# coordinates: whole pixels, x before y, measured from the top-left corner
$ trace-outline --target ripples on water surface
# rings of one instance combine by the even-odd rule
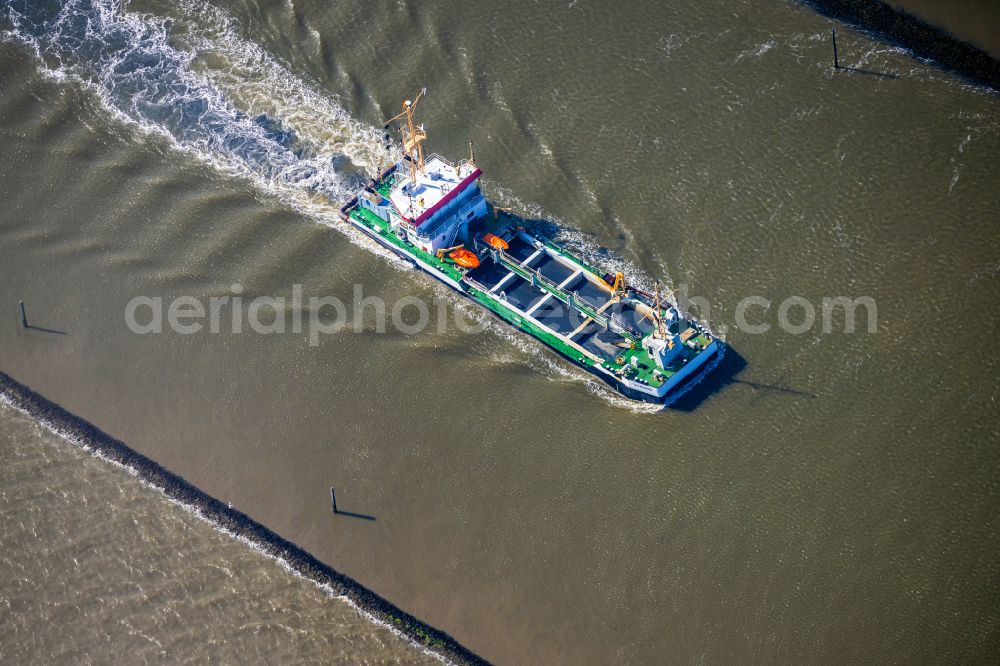
[[[20,331],[14,316],[0,322],[0,367],[491,659],[503,662],[715,661],[980,660],[997,650],[997,333],[1000,112],[996,97],[851,29],[839,30],[842,63],[877,74],[830,72],[829,22],[795,3],[409,3],[76,1],[4,2],[0,102],[2,311],[25,299],[39,321],[70,332],[60,341]],[[355,282],[391,301],[409,293],[429,299],[442,291],[350,234],[332,233],[335,201],[385,161],[378,128],[404,96],[423,86],[432,149],[459,157],[473,138],[492,194],[524,214],[558,225],[560,237],[601,265],[684,284],[713,305],[712,325],[730,324],[739,299],[870,295],[878,302],[878,334],[746,335],[734,330],[719,381],[687,408],[644,414],[538,346],[498,325],[479,336],[443,333],[330,336],[314,349],[300,336],[134,336],[122,324],[123,305],[136,294],[209,297],[240,281],[248,294],[288,295],[292,284],[348,300]],[[213,645],[233,624],[195,591],[216,551],[231,563],[247,557],[165,509],[140,508],[124,480],[73,453],[50,474],[42,472],[57,449],[24,445],[17,476],[75,498],[90,475],[124,497],[110,510],[146,532],[161,524],[150,559],[171,548],[192,572],[166,576],[188,587],[199,629],[166,623],[148,636]],[[252,584],[235,594],[260,617],[316,601],[266,565],[249,565]],[[136,603],[155,588],[111,565],[83,584],[122,586],[107,604]],[[326,492],[336,482],[351,508],[377,521],[330,521]],[[5,482],[5,529],[22,536],[23,496]],[[301,609],[301,620],[352,629],[326,601]],[[68,516],[35,526],[46,548],[61,548]],[[129,614],[100,610],[111,624]]]
[[[440,663],[354,611],[346,602],[333,598],[237,541],[217,532],[191,512],[164,500],[158,491],[144,486],[128,473],[77,449],[0,403],[0,449],[4,462],[3,487],[0,496],[0,539],[5,545],[0,560],[0,606],[5,607],[5,619],[0,628],[0,654],[6,663],[97,663],[169,661],[337,663]]]

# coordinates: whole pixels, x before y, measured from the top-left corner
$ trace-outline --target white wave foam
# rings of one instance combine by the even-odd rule
[[[770,39],[738,54],[733,63],[737,63],[746,58],[759,58],[776,47],[777,43],[772,39]]]
[[[175,31],[176,20],[126,10],[112,0],[69,0],[56,12],[48,12],[29,1],[19,7],[7,6],[7,16],[13,27],[4,37],[23,43],[36,52],[43,74],[59,82],[76,81],[93,92],[105,108],[119,121],[139,131],[140,135],[155,136],[223,173],[249,182],[253,187],[315,221],[343,232],[353,242],[401,267],[406,263],[362,234],[341,223],[332,202],[345,199],[353,190],[351,181],[333,168],[332,161],[342,155],[361,167],[371,169],[375,149],[382,150],[376,129],[353,120],[341,106],[292,74],[258,46],[238,37],[230,20],[221,12],[202,8],[195,19]],[[233,66],[227,71],[197,66],[198,59],[214,46],[212,39],[217,38],[220,51]],[[239,87],[248,103],[245,109],[235,104],[231,92]],[[267,114],[263,100],[269,95],[280,102]],[[192,12],[200,5],[187,3]],[[290,119],[276,114],[288,112]]]
[[[330,162],[341,156],[370,173],[387,161],[378,129],[355,120],[332,96],[296,75],[264,49],[242,37],[234,21],[223,10],[192,0],[180,0],[173,8],[185,18],[167,18],[127,10],[114,0],[68,0],[57,12],[26,0],[6,5],[12,29],[6,36],[29,46],[37,56],[44,74],[58,81],[76,81],[91,90],[114,118],[148,136],[154,136],[222,172],[250,183],[253,187],[313,220],[342,232],[351,242],[383,258],[400,270],[411,270],[410,264],[341,221],[330,201],[346,198],[352,191],[350,175],[337,172]],[[505,187],[488,181],[485,188],[526,218],[545,220],[558,230],[554,238],[592,265],[625,274],[629,282],[646,291],[652,288],[651,280],[634,263],[601,247],[594,239],[550,216],[537,204],[523,202]],[[580,380],[601,388],[600,397],[613,395],[589,374],[554,357],[542,346],[528,341],[513,330],[486,315],[489,327],[523,352],[535,368],[554,378]]]
[[[209,61],[195,63],[201,73],[250,114],[265,113],[276,118],[296,130],[299,136],[308,139],[315,149],[326,155],[345,154],[353,163],[366,168],[370,174],[401,157],[397,149],[387,157],[378,129],[356,120],[326,92],[293,73],[258,44],[242,38],[233,20],[221,10],[205,3],[191,0],[180,0],[176,5],[192,17],[199,28],[182,36],[192,50],[213,55]],[[310,32],[319,40],[319,33],[310,28]]]
[[[69,432],[51,420],[39,416],[16,404],[4,393],[0,391],[0,402],[31,419],[36,425],[133,477],[144,487],[156,491],[164,500],[204,522],[216,531],[240,542],[256,553],[277,563],[281,568],[297,578],[307,581],[323,592],[330,598],[342,601],[371,623],[387,629],[394,635],[402,639],[422,653],[433,657],[445,664],[452,663],[443,656],[407,635],[391,624],[372,614],[345,595],[339,593],[330,585],[305,575],[298,571],[290,561],[272,553],[258,542],[225,527],[206,515],[197,505],[186,503],[169,496],[164,487],[151,482],[143,477],[140,470],[132,466],[124,464],[105,455],[101,450],[93,447],[74,433]]]

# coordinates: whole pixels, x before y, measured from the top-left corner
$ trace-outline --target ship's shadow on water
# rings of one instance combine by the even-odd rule
[[[683,392],[678,398],[666,405],[665,411],[691,412],[703,404],[708,398],[729,386],[742,385],[751,388],[762,397],[770,393],[774,394],[815,396],[794,390],[780,385],[746,381],[737,378],[748,365],[744,357],[731,346],[726,345],[722,357],[715,366],[696,373],[684,382],[691,382],[686,388],[683,384],[678,389]],[[560,236],[565,230],[557,224],[545,219],[523,217],[500,208],[495,224],[501,226],[522,227],[532,235],[560,241]],[[596,257],[596,262],[600,263],[603,259],[614,260],[611,250],[601,247],[591,248]],[[579,249],[570,247],[571,251]],[[612,385],[613,391],[618,388]]]
[[[722,357],[711,367],[695,373],[692,377],[684,380],[689,385],[677,387],[682,392],[674,401],[667,404],[664,411],[693,412],[708,399],[725,388],[738,388],[747,389],[753,393],[751,400],[755,402],[764,398],[779,397],[817,398],[814,394],[787,386],[780,379],[772,382],[747,380],[739,378],[748,366],[746,358],[730,345],[725,345]],[[565,229],[554,222],[544,219],[524,217],[503,209],[498,209],[494,224],[498,227],[522,227],[530,234],[560,242],[560,237]],[[591,247],[589,254],[596,255],[586,258],[601,265],[605,259],[610,264],[615,258],[611,251],[602,247]],[[855,68],[840,68],[864,74],[878,74]],[[580,249],[567,246],[572,252]],[[617,390],[612,384],[611,389]]]
[[[667,406],[666,411],[692,412],[705,402],[709,398],[726,387],[741,382],[736,377],[745,370],[748,364],[743,356],[731,346],[727,346],[721,359],[715,367],[708,370],[697,383],[690,387],[674,401]]]
[[[710,369],[698,383],[692,386],[675,401],[667,406],[667,410],[689,412],[693,411],[713,395],[724,390],[747,389],[751,392],[750,401],[755,402],[770,398],[801,398],[816,399],[818,395],[788,386],[780,379],[769,382],[739,378],[748,366],[746,359],[731,346],[727,345],[724,355],[716,367]]]

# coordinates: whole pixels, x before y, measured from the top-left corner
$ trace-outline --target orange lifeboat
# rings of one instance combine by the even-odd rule
[[[505,250],[509,249],[509,244],[503,239],[492,233],[487,233],[482,236],[484,241],[493,247],[501,250]]]
[[[462,267],[472,269],[478,267],[480,263],[479,259],[475,253],[464,248],[458,248],[448,254],[449,258],[453,260],[454,263]]]

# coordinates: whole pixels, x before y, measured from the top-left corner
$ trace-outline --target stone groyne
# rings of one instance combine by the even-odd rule
[[[169,498],[191,508],[218,527],[242,538],[265,553],[283,562],[293,571],[347,599],[376,622],[383,623],[421,647],[448,662],[458,664],[483,664],[488,663],[464,647],[449,635],[428,625],[400,609],[354,580],[321,562],[312,555],[244,514],[211,496],[149,458],[135,451],[87,421],[74,415],[0,371],[0,399],[29,416],[55,433],[82,447],[130,470],[147,483],[159,489]]]
[[[802,0],[806,4],[822,14],[868,31],[885,40],[903,46],[919,57],[929,59],[977,84],[987,86],[995,92],[1000,91],[1000,61],[973,45],[956,38],[944,29],[929,23],[914,15],[877,0]]]

